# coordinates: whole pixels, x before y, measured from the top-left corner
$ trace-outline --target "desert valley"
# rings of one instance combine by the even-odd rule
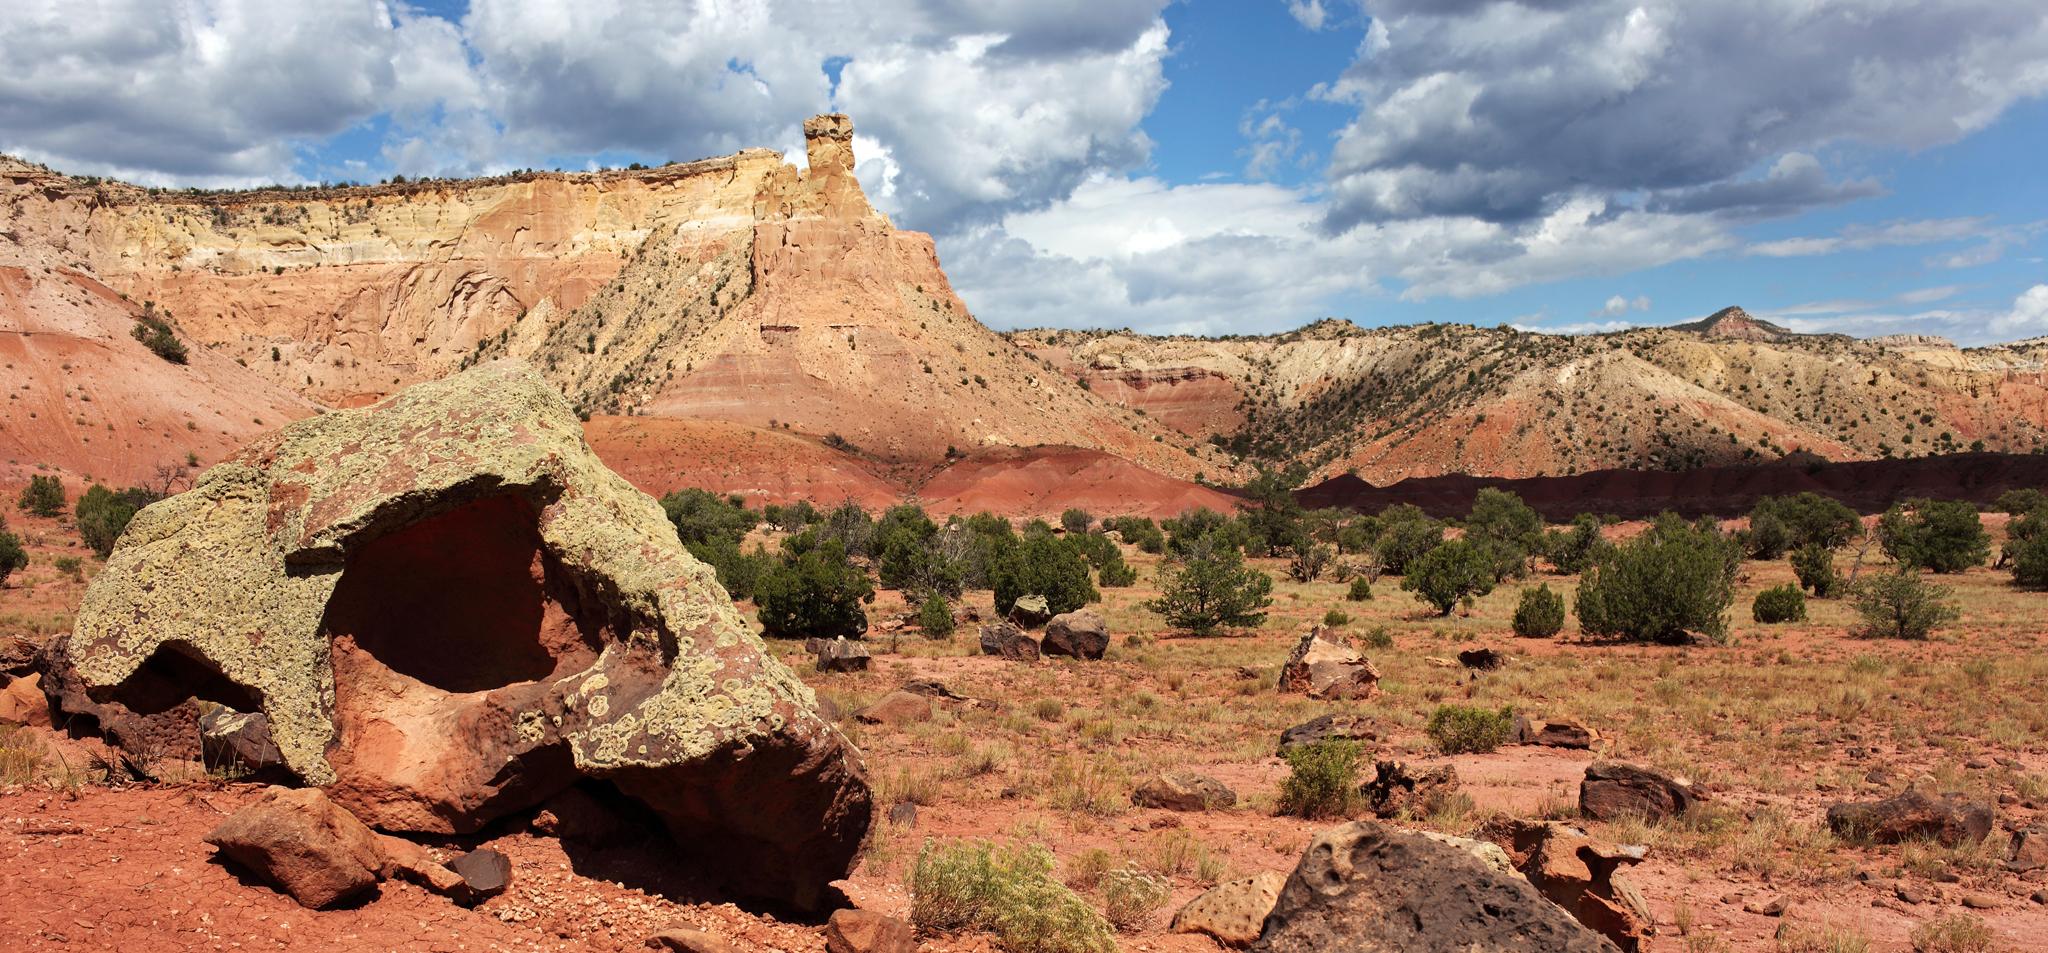
[[[150,188],[0,156],[0,944],[8,950],[610,950],[1086,953],[1340,950],[1971,951],[2040,949],[2048,915],[2048,337],[1962,347],[1934,335],[1803,333],[1731,306],[1683,324],[1572,334],[1435,322],[1373,328],[1330,318],[1277,334],[1210,336],[984,325],[949,281],[932,236],[896,226],[862,189],[853,119],[835,112],[805,120],[803,166],[766,147],[661,166],[233,190]]]

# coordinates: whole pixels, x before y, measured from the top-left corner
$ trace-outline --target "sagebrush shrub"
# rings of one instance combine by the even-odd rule
[[[1855,634],[1865,637],[1925,640],[1937,627],[1960,619],[1960,609],[1950,598],[1950,589],[1924,582],[1914,571],[1893,573],[1879,573],[1858,582],[1852,593],[1853,603],[1862,621]]]
[[[1493,751],[1513,736],[1514,720],[1511,708],[1492,710],[1480,706],[1440,705],[1432,714],[1425,731],[1445,754],[1482,753]]]
[[[928,840],[917,857],[911,875],[911,920],[919,929],[938,932],[978,930],[994,934],[1001,946],[1014,953],[1116,953],[1114,930],[1109,922],[1072,891],[1052,878],[1053,856],[1042,844],[1008,849],[982,841],[937,845]]]
[[[1360,745],[1356,742],[1340,740],[1325,740],[1290,748],[1284,753],[1291,773],[1282,783],[1277,807],[1279,813],[1311,819],[1318,819],[1349,815],[1357,801]]]
[[[1106,919],[1119,931],[1133,932],[1142,929],[1171,896],[1173,882],[1168,878],[1147,873],[1132,866],[1105,872],[1099,880]]]

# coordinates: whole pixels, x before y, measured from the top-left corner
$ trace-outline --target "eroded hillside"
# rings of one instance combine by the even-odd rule
[[[1329,320],[1283,335],[1220,339],[1154,338],[1122,332],[1020,331],[1011,338],[1103,393],[1254,459],[1307,461],[1323,476],[1354,470],[1374,483],[1459,472],[1508,477],[1558,475],[1610,468],[1672,469],[1768,460],[1803,451],[1838,460],[1917,456],[1973,448],[2029,453],[2048,442],[2048,384],[2041,341],[1962,350],[1932,338],[1856,340],[1836,335],[1795,335],[1732,308],[1692,325],[1569,338],[1453,324],[1367,329]]]
[[[92,196],[41,170],[0,158],[0,388],[0,472],[15,478],[42,467],[54,467],[84,477],[168,485],[219,459],[257,434],[317,411],[313,404],[171,330],[160,356],[135,335],[144,318],[161,322],[163,313],[145,302],[128,298],[98,279],[89,268],[89,252],[70,225],[92,214]]]
[[[897,229],[869,205],[852,173],[852,124],[842,115],[807,122],[808,171],[765,149],[651,170],[519,174],[487,179],[400,183],[372,187],[218,193],[167,193],[43,173],[35,188],[62,192],[73,201],[44,224],[71,237],[70,256],[114,290],[165,309],[198,347],[319,404],[350,407],[497,356],[529,359],[586,414],[723,421],[818,440],[906,475],[982,450],[1050,445],[1092,448],[1180,478],[1226,470],[1227,458],[1193,438],[1086,390],[976,322],[945,279],[929,236]]]

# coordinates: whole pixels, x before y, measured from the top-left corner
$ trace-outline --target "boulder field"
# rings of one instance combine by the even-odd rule
[[[765,651],[708,569],[687,554],[657,503],[605,468],[584,442],[576,414],[564,398],[523,364],[501,361],[409,389],[372,408],[331,412],[283,428],[207,471],[194,488],[140,512],[84,598],[72,636],[56,647],[60,705],[135,723],[114,738],[197,737],[201,709],[260,716],[286,773],[379,830],[466,834],[580,784],[606,786],[647,808],[680,846],[736,892],[815,911],[832,903],[828,883],[847,874],[870,823],[871,795],[859,754],[816,711],[813,693]]]

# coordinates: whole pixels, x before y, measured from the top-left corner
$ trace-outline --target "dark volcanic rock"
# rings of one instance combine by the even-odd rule
[[[1982,841],[1990,832],[1994,819],[1993,809],[1955,794],[1931,796],[1916,788],[1910,788],[1900,794],[1882,800],[1862,802],[1839,802],[1830,806],[1827,812],[1828,827],[1840,836],[1882,843],[1896,843],[1907,839],[1928,838],[1948,846]]]
[[[1636,816],[1654,821],[1682,814],[1700,798],[1689,783],[1642,767],[1614,762],[1596,762],[1587,768],[1581,786],[1579,803],[1582,816],[1596,820],[1612,820],[1627,816]]]
[[[1104,658],[1110,639],[1105,621],[1095,612],[1085,609],[1054,616],[1046,625],[1040,650],[1047,656],[1061,656],[1091,660]]]
[[[1360,716],[1333,714],[1326,714],[1285,730],[1280,737],[1276,755],[1283,756],[1290,748],[1330,740],[1369,742],[1378,741],[1378,736],[1370,721]]]
[[[1375,777],[1361,787],[1360,792],[1370,810],[1379,818],[1391,818],[1406,812],[1410,817],[1431,813],[1459,790],[1459,781],[1454,768],[1446,764],[1416,775],[1402,761],[1377,761]]]
[[[984,654],[993,655],[1016,661],[1035,661],[1041,656],[1041,647],[1039,638],[1008,621],[997,621],[981,627],[979,631],[979,644]]]
[[[1615,945],[1567,915],[1524,880],[1494,870],[1468,852],[1414,833],[1398,832],[1369,823],[1353,823],[1318,834],[1286,884],[1252,950],[1267,953],[1473,953],[1477,951],[1555,951],[1559,953],[1613,953]]]

